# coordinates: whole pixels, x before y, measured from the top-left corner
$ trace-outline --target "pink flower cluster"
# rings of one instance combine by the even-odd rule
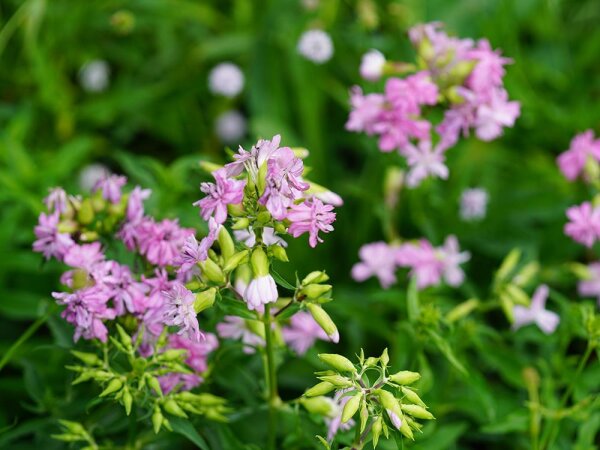
[[[564,229],[565,234],[570,237],[575,241],[588,247],[592,247],[596,240],[600,239],[600,208],[592,206],[591,202],[585,202],[578,206],[573,206],[567,209],[566,214],[569,220]]]
[[[421,289],[440,284],[443,280],[449,285],[455,287],[461,285],[464,280],[464,273],[460,266],[471,258],[469,253],[460,251],[458,241],[455,236],[448,236],[445,241],[444,245],[436,248],[431,243],[424,239],[414,242],[397,245],[390,245],[384,242],[377,242],[363,245],[359,251],[361,261],[352,267],[352,277],[357,281],[364,281],[373,276],[377,277],[382,287],[387,289],[396,282],[396,269],[401,268],[410,268],[409,275],[416,280],[417,288]]]
[[[327,233],[333,230],[332,224],[337,216],[333,211],[333,204],[340,205],[340,198],[336,195],[313,195],[308,193],[312,185],[303,179],[304,163],[290,147],[280,147],[281,136],[277,135],[271,140],[261,140],[248,151],[240,147],[238,154],[234,155],[235,161],[213,172],[215,183],[202,183],[201,190],[206,196],[193,204],[200,208],[202,217],[206,220],[214,219],[216,223],[222,224],[226,221],[228,205],[242,207],[246,185],[250,185],[258,187],[258,203],[266,208],[275,221],[284,221],[289,227],[287,232],[295,238],[307,232],[310,246],[314,247],[323,240],[319,237],[319,232]],[[328,199],[332,204],[324,204],[322,199]],[[242,175],[246,179],[236,179]]]
[[[587,163],[591,162],[596,164],[600,162],[600,139],[595,139],[594,134],[592,130],[588,130],[575,136],[570,143],[570,148],[566,151],[560,154],[557,159],[557,163],[561,171],[568,180],[572,181],[582,174]]]
[[[487,142],[501,136],[504,127],[511,127],[520,113],[519,102],[510,101],[503,85],[504,67],[510,60],[501,56],[499,51],[493,50],[487,40],[460,39],[447,35],[439,22],[415,26],[409,32],[409,37],[419,56],[419,63],[415,73],[402,78],[392,76],[386,80],[383,93],[364,94],[358,86],[351,90],[351,111],[346,127],[349,131],[362,132],[379,137],[378,146],[384,152],[397,151],[406,158],[410,170],[407,180],[409,186],[414,187],[428,176],[436,176],[444,179],[448,177],[448,170],[444,163],[444,153],[456,143],[461,135],[468,136],[472,128],[478,138]],[[440,107],[443,112],[443,120],[435,126],[428,118],[428,112],[434,107]],[[378,67],[383,65],[378,59]]]

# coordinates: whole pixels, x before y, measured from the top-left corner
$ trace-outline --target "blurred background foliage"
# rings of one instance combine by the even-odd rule
[[[289,255],[295,266],[278,268],[288,278],[320,266],[331,275],[337,296],[331,307],[341,329],[340,353],[354,354],[362,345],[370,355],[390,345],[393,367],[424,370],[422,392],[438,417],[412,449],[529,448],[527,394],[521,371],[534,364],[541,373],[543,401],[556,404],[553,390],[571,374],[571,357],[584,346],[577,314],[567,315],[576,299],[573,279],[560,270],[565,261],[593,258],[563,236],[564,208],[587,197],[584,187],[563,180],[553,160],[575,133],[600,126],[600,3],[596,0],[304,0],[187,0],[78,1],[74,0],[0,0],[0,352],[9,362],[0,375],[0,448],[63,448],[48,435],[57,431],[56,418],[79,418],[97,429],[119,433],[127,426],[115,409],[92,409],[93,390],[73,389],[63,366],[69,362],[71,332],[51,306],[49,293],[58,287],[59,264],[42,264],[39,255],[31,253],[32,230],[49,187],[59,185],[78,193],[81,169],[95,162],[127,175],[131,181],[154,189],[148,210],[162,217],[180,217],[183,225],[201,227],[193,202],[199,198],[198,183],[208,177],[199,169],[199,160],[224,161],[224,146],[215,133],[215,118],[224,111],[237,108],[248,120],[248,134],[238,143],[247,148],[258,139],[282,133],[284,144],[309,148],[313,179],[339,193],[347,202],[338,212],[336,230],[314,251],[301,239],[291,244]],[[445,288],[425,291],[422,303],[434,302],[444,312],[469,297],[485,298],[494,271],[508,250],[520,246],[528,260],[542,261],[542,279],[565,294],[555,304],[568,320],[556,335],[546,338],[534,329],[523,330],[515,340],[503,315],[489,315],[489,326],[470,319],[453,328],[441,330],[450,348],[430,352],[431,336],[425,341],[406,328],[406,282],[385,293],[373,281],[359,286],[348,277],[361,244],[385,238],[382,181],[387,167],[400,163],[397,156],[380,154],[373,139],[343,130],[348,113],[348,89],[358,82],[360,56],[373,47],[395,60],[412,60],[405,32],[410,25],[431,20],[444,21],[448,30],[462,37],[485,37],[515,61],[505,78],[510,97],[522,102],[522,116],[503,138],[490,144],[467,138],[449,152],[450,179],[430,181],[415,190],[401,192],[401,208],[395,219],[403,238],[426,237],[438,246],[451,233],[474,255],[467,269],[470,282],[458,292]],[[223,60],[238,63],[247,79],[242,94],[232,100],[216,96],[208,91],[208,71]],[[230,426],[199,425],[213,448],[240,448],[237,439],[261,442],[242,410]],[[336,52],[327,64],[316,65],[298,55],[296,46],[300,33],[315,26],[331,34]],[[482,186],[490,192],[489,216],[482,222],[465,225],[458,216],[458,199],[464,187]],[[280,370],[284,396],[295,397],[311,384],[315,350],[306,361],[293,361]],[[234,401],[250,402],[246,383],[257,384],[250,376],[258,361],[222,359],[222,368],[232,374],[227,389],[235,389]],[[600,412],[570,424],[576,444],[559,438],[556,448],[588,450],[596,447]],[[85,92],[78,80],[82,65],[98,58],[110,66],[109,86],[102,92]],[[310,441],[321,429],[313,423],[302,430],[291,423],[288,448],[303,448],[296,434]],[[5,355],[8,348],[33,322],[37,330],[14,354]],[[597,362],[581,381],[582,392],[596,383],[600,372]],[[173,436],[163,436],[155,448],[174,446]],[[463,375],[447,358],[449,353],[469,375]]]

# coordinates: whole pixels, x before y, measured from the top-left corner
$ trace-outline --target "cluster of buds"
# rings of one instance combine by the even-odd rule
[[[410,169],[406,178],[407,185],[414,188],[428,175],[446,179],[449,173],[445,163],[445,152],[455,145],[461,135],[467,136],[472,128],[479,139],[486,141],[494,140],[501,135],[504,127],[512,126],[520,113],[519,102],[510,101],[503,85],[504,67],[510,60],[501,56],[499,51],[493,50],[487,40],[458,39],[447,34],[440,23],[428,23],[410,28],[408,35],[417,54],[415,63],[400,63],[389,61],[378,51],[371,51],[364,56],[360,70],[362,76],[369,81],[376,81],[383,76],[388,76],[383,93],[364,94],[359,87],[354,87],[351,93],[351,113],[346,126],[347,130],[379,136],[379,148],[385,152],[397,151],[405,158]],[[432,119],[439,114],[430,114],[434,108],[441,110],[444,119],[436,125]]]
[[[357,366],[339,354],[320,354],[319,358],[331,369],[316,373],[321,382],[306,391],[303,398],[313,400],[301,402],[312,412],[318,411],[319,399],[322,405],[329,403],[324,396],[334,390],[339,403],[343,405],[339,422],[343,424],[350,423],[358,413],[357,445],[363,445],[371,432],[374,447],[376,447],[381,434],[388,438],[391,431],[399,431],[404,437],[414,440],[414,431],[420,432],[422,427],[418,420],[429,420],[434,418],[411,384],[419,380],[420,374],[416,372],[402,371],[390,374],[388,366],[389,360],[387,349],[385,349],[381,356],[365,358],[362,349]],[[324,412],[326,407],[319,410]]]
[[[88,381],[93,381],[103,388],[98,397],[112,399],[120,403],[124,408],[126,415],[130,415],[134,405],[153,412],[152,419],[154,429],[157,433],[162,426],[170,430],[170,426],[167,416],[187,417],[186,412],[205,416],[213,420],[225,420],[225,415],[228,411],[224,399],[205,393],[199,394],[173,389],[173,384],[168,381],[176,374],[177,380],[194,384],[195,373],[186,363],[188,355],[187,349],[170,347],[166,331],[160,336],[155,346],[155,352],[149,357],[139,356],[139,347],[143,341],[141,332],[133,339],[118,323],[116,327],[118,338],[110,335],[108,344],[103,345],[103,357],[88,352],[72,351],[73,356],[79,360],[80,364],[70,365],[66,367],[77,374],[73,384],[77,384]]]

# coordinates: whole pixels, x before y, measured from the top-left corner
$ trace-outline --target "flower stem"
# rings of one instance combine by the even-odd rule
[[[593,352],[594,346],[591,341],[589,341],[585,352],[580,361],[573,377],[561,399],[558,409],[563,409],[566,405],[568,400],[581,373],[586,365],[589,358]],[[553,442],[556,437],[556,428],[561,419],[551,419],[551,422],[549,426],[546,430],[542,438],[542,445],[539,447],[543,450],[550,449]]]
[[[268,392],[267,398],[269,409],[268,444],[267,448],[273,450],[276,448],[276,438],[277,420],[276,409],[279,403],[279,399],[277,387],[276,370],[274,358],[274,354],[272,330],[272,317],[270,311],[270,306],[268,303],[265,307],[265,312],[263,317],[265,329],[266,353],[266,369],[265,374],[267,378],[266,381]]]

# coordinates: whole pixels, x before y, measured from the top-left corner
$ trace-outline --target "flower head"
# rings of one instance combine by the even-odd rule
[[[569,236],[574,240],[590,248],[600,236],[600,209],[593,207],[590,202],[585,202],[578,206],[573,206],[567,209],[566,214],[570,221],[565,225],[564,230],[565,234]]]
[[[359,249],[359,254],[361,261],[353,266],[352,271],[352,277],[357,281],[363,281],[372,276],[376,276],[384,289],[386,289],[396,282],[396,249],[383,242],[376,242],[364,245]]]
[[[304,355],[309,348],[312,347],[317,339],[329,341],[327,334],[322,329],[309,312],[300,311],[291,317],[290,321],[290,325],[282,328],[282,336],[285,342],[299,355]]]
[[[464,281],[464,273],[459,265],[470,260],[470,252],[460,252],[458,240],[455,236],[452,235],[447,237],[443,246],[438,249],[439,259],[440,257],[443,267],[443,277],[447,284],[454,287],[459,286]]]
[[[316,29],[304,32],[299,39],[297,46],[298,52],[307,59],[315,63],[320,64],[327,62],[333,55],[334,50],[331,38],[325,31]]]
[[[235,339],[240,339],[244,345],[243,352],[249,354],[255,353],[255,347],[264,347],[265,343],[264,338],[255,333],[248,325],[247,321],[240,317],[234,316],[225,316],[222,322],[216,325],[218,335],[222,338]]]
[[[209,75],[209,88],[212,93],[232,98],[239,94],[243,89],[245,80],[244,75],[238,66],[230,62],[225,62],[219,64],[212,69]]]
[[[46,259],[54,257],[61,261],[67,251],[74,243],[69,234],[58,232],[59,216],[58,210],[51,214],[41,213],[38,220],[38,225],[35,226],[34,232],[37,239],[33,244],[33,250],[43,254]]]
[[[381,78],[386,61],[385,57],[379,50],[372,49],[366,53],[362,56],[361,63],[359,71],[362,78],[369,81],[376,81]]]
[[[318,242],[323,242],[318,235],[319,231],[327,233],[333,230],[332,224],[336,218],[332,205],[326,205],[318,198],[309,199],[298,205],[292,205],[287,215],[287,219],[291,222],[288,232],[294,237],[297,237],[304,233],[309,233],[309,245],[314,248]]]
[[[560,321],[560,317],[555,313],[545,309],[545,305],[549,290],[547,285],[540,285],[533,294],[530,307],[529,308],[518,305],[514,306],[513,312],[515,321],[514,319],[513,329],[517,329],[531,323],[535,323],[545,334],[553,334]]]
[[[194,203],[194,206],[199,206],[201,209],[201,215],[203,219],[208,221],[212,215],[218,224],[224,223],[227,218],[227,205],[241,203],[244,193],[243,193],[246,182],[245,180],[236,180],[228,177],[225,169],[220,169],[213,172],[216,183],[211,183],[205,182],[201,184],[201,191],[206,194],[206,197]]]
[[[417,146],[410,144],[406,145],[403,153],[407,158],[407,162],[410,166],[410,170],[407,176],[406,181],[407,186],[411,187],[415,187],[419,185],[421,181],[429,176],[435,176],[443,179],[447,179],[449,174],[448,167],[444,164],[445,158],[442,150],[438,145],[434,150],[430,140],[420,140]]]
[[[592,130],[588,130],[575,136],[570,143],[570,148],[558,156],[557,162],[561,171],[567,179],[573,181],[583,172],[586,162],[590,159],[597,162],[600,161],[600,139],[594,139],[594,134]]]
[[[43,200],[49,212],[53,212],[56,211],[60,214],[67,212],[68,204],[68,198],[66,193],[61,187],[56,187],[49,190],[49,195]]]
[[[93,189],[94,193],[95,192],[101,189],[103,198],[109,201],[114,204],[119,203],[121,199],[121,188],[127,183],[127,178],[124,176],[114,175],[109,175],[99,180],[96,184]]]
[[[473,188],[471,189],[466,189],[462,192],[460,200],[460,217],[465,221],[481,220],[485,217],[489,195],[486,190],[482,188]]]
[[[165,324],[179,327],[178,334],[187,336],[191,341],[199,342],[203,336],[199,329],[199,325],[194,308],[195,296],[192,292],[187,289],[180,283],[174,283],[173,287],[168,291],[163,291],[162,293],[168,306],[164,316]]]

